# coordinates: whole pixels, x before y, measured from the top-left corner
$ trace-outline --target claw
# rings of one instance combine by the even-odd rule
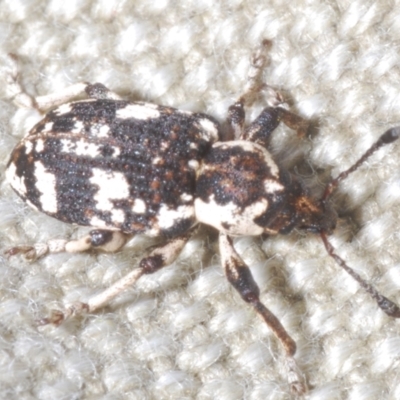
[[[41,326],[51,324],[57,326],[61,325],[61,324],[72,316],[81,315],[90,311],[90,308],[88,304],[80,302],[76,302],[66,307],[64,311],[58,310],[51,310],[49,317],[43,318],[37,320],[37,325]]]
[[[26,260],[30,261],[34,261],[37,257],[37,253],[35,248],[32,246],[17,246],[9,249],[4,252],[5,255],[8,259],[13,256],[18,254],[22,254]]]
[[[63,312],[59,310],[51,310],[50,315],[50,316],[46,318],[42,318],[38,320],[37,321],[37,325],[42,326],[50,324],[57,326],[59,326],[65,319],[64,312]]]

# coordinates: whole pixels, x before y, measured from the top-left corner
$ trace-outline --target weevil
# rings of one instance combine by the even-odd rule
[[[313,197],[301,180],[281,167],[268,150],[271,134],[281,121],[304,137],[308,125],[305,120],[285,108],[280,94],[269,88],[274,94],[274,105],[265,108],[249,126],[245,127],[245,108],[252,104],[255,95],[265,86],[261,82],[267,44],[263,44],[253,57],[247,86],[243,94],[228,110],[227,126],[232,140],[223,141],[219,123],[211,116],[147,103],[126,101],[100,84],[78,83],[59,94],[32,98],[25,94],[19,86],[15,75],[10,81],[18,100],[42,110],[50,110],[14,148],[7,166],[6,176],[15,192],[30,206],[64,222],[93,228],[87,235],[77,240],[55,239],[43,244],[13,247],[7,251],[8,256],[23,253],[29,260],[54,252],[79,252],[93,249],[114,252],[122,248],[129,237],[138,234],[164,238],[163,243],[155,247],[140,262],[138,267],[105,290],[85,302],[73,304],[60,311],[55,311],[41,322],[59,324],[69,317],[85,312],[91,313],[102,307],[144,275],[151,274],[172,263],[177,257],[199,223],[218,229],[221,260],[227,278],[245,302],[252,306],[280,341],[286,354],[289,382],[294,393],[303,393],[307,390],[295,361],[296,344],[277,318],[260,300],[260,291],[248,267],[233,247],[232,237],[287,234],[296,228],[320,235],[329,255],[369,293],[385,313],[396,318],[400,318],[400,309],[364,280],[337,255],[327,238],[336,227],[337,215],[330,201],[331,195],[341,181],[358,168],[379,148],[398,139],[400,127],[388,129],[358,161],[328,184],[321,198]],[[88,99],[70,101],[83,93]]]

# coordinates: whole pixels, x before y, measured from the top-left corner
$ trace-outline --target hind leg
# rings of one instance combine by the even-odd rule
[[[82,82],[71,85],[56,93],[43,96],[34,97],[25,92],[18,79],[19,72],[18,69],[18,60],[17,56],[13,54],[9,54],[10,67],[7,75],[6,76],[6,84],[9,97],[13,99],[14,103],[20,107],[29,108],[34,108],[42,112],[44,112],[51,108],[61,105],[81,96],[98,99],[109,99],[118,100],[122,98],[111,91],[103,85],[99,83],[92,84],[87,82]]]
[[[39,321],[40,324],[53,324],[58,325],[68,318],[86,313],[91,313],[107,305],[110,301],[130,287],[134,285],[140,277],[147,274],[151,274],[173,263],[178,256],[196,228],[193,228],[184,234],[170,240],[163,244],[153,247],[149,255],[140,261],[139,266],[106,289],[91,298],[86,302],[79,302],[66,306],[64,310],[53,310],[50,316]]]
[[[9,257],[18,254],[23,254],[25,258],[30,261],[33,261],[47,254],[66,252],[72,253],[83,252],[92,249],[96,249],[108,252],[115,252],[123,247],[130,236],[118,231],[102,229],[96,229],[89,232],[90,233],[76,240],[52,239],[45,243],[37,243],[31,246],[17,246],[6,250],[5,255]]]

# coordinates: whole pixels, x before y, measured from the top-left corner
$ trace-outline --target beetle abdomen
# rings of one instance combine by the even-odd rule
[[[64,222],[122,230],[127,233],[142,232],[153,236],[160,235],[174,236],[187,230],[195,221],[194,207],[195,173],[200,160],[213,142],[218,139],[218,125],[209,117],[202,114],[190,113],[146,103],[131,103],[124,101],[91,99],[62,105],[47,114],[15,148],[8,165],[7,176],[16,192],[30,205]]]

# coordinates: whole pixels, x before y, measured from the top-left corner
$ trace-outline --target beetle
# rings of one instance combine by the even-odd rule
[[[218,230],[221,259],[227,278],[245,302],[251,305],[275,334],[285,350],[289,382],[294,393],[303,393],[307,390],[295,361],[296,344],[277,318],[260,300],[260,291],[248,267],[235,250],[231,237],[287,234],[295,228],[320,235],[329,255],[370,294],[385,313],[396,318],[400,318],[400,309],[366,282],[339,257],[328,240],[336,225],[337,215],[330,201],[330,197],[341,181],[358,168],[379,148],[398,139],[400,127],[388,129],[356,163],[329,183],[321,198],[315,198],[300,180],[280,166],[268,150],[271,134],[281,121],[304,137],[308,123],[285,108],[280,94],[269,88],[273,95],[273,105],[265,108],[249,126],[245,127],[245,108],[251,105],[256,94],[262,89],[261,72],[265,63],[266,41],[254,55],[245,92],[228,110],[228,129],[231,140],[222,141],[220,124],[210,116],[142,102],[132,102],[122,99],[101,84],[79,83],[56,95],[31,98],[20,89],[15,76],[12,82],[20,99],[41,110],[51,109],[14,148],[7,166],[6,176],[15,192],[30,206],[64,222],[93,228],[87,235],[77,240],[54,239],[44,244],[13,247],[7,251],[8,257],[22,252],[27,259],[35,259],[48,253],[85,251],[93,248],[111,252],[121,249],[131,235],[140,234],[163,238],[164,242],[151,249],[150,253],[141,260],[138,267],[105,290],[83,303],[76,303],[41,320],[43,324],[59,324],[71,316],[99,309],[144,275],[154,273],[175,260],[200,222]],[[82,93],[86,94],[86,100],[69,101]]]

